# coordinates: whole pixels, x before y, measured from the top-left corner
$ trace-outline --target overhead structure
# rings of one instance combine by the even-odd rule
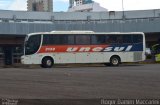
[[[99,3],[97,3],[91,0],[70,0],[69,3],[70,4],[69,7],[68,11],[71,12],[97,12],[106,11],[108,10],[104,8],[99,5]]]

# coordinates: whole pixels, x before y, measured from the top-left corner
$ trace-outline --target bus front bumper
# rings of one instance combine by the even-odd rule
[[[24,64],[31,64],[31,62],[29,62],[29,58],[31,57],[25,56],[21,56],[21,63]]]

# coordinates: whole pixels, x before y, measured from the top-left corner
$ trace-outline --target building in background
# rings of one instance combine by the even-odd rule
[[[30,33],[37,32],[42,32],[59,31],[64,30],[62,31],[77,30],[84,31],[88,30],[96,32],[144,32],[146,37],[146,40],[147,48],[157,43],[157,39],[160,39],[160,9],[156,9],[154,10],[141,10],[129,11],[125,11],[125,19],[123,16],[123,11],[118,11],[96,12],[54,12],[56,13],[50,12],[34,12],[16,11],[12,11],[0,10],[0,66],[7,65],[14,65],[19,63],[20,65],[20,56],[24,53],[22,45],[23,46],[25,38],[25,35]]]
[[[79,5],[92,3],[94,2],[91,0],[69,0],[69,4],[70,4],[69,8],[73,8],[71,7],[75,6],[76,3],[77,7]]]
[[[28,0],[27,3],[27,10],[30,11],[35,11],[48,12],[53,12],[53,0]]]
[[[95,12],[106,11],[108,10],[100,6],[100,4],[95,2],[91,0],[70,0],[69,3],[70,4],[69,7],[68,11],[71,12]]]

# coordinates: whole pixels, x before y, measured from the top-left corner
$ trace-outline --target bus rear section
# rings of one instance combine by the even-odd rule
[[[21,60],[23,64],[39,64],[43,67],[48,68],[52,67],[55,64],[79,63],[103,63],[107,65],[117,66],[121,63],[126,62],[135,62],[144,61],[145,59],[145,38],[143,33],[87,33],[83,32],[85,33],[59,33],[49,33],[41,34],[41,33],[29,35],[25,42],[24,51],[24,55]]]

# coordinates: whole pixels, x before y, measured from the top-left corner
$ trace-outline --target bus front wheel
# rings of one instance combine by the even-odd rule
[[[110,65],[113,66],[119,66],[119,65],[121,61],[119,56],[112,56],[110,59]]]
[[[42,59],[42,62],[41,67],[46,68],[51,68],[53,66],[54,62],[52,58],[50,57],[46,57]]]

